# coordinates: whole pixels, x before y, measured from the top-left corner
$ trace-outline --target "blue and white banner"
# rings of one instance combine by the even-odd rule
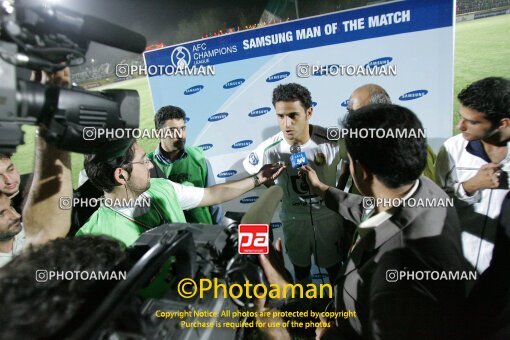
[[[431,146],[437,150],[442,142],[452,134],[453,90],[453,47],[454,2],[440,0],[412,1],[395,2],[324,15],[196,41],[146,52],[145,57],[147,68],[160,71],[150,73],[149,79],[155,112],[164,105],[174,105],[183,108],[189,118],[187,125],[189,145],[201,146],[212,165],[217,183],[246,177],[241,161],[261,142],[279,131],[271,99],[273,89],[280,84],[297,82],[311,90],[314,107],[311,123],[324,126],[338,126],[338,122],[346,113],[346,101],[355,88],[368,83],[379,84],[387,90],[394,103],[408,107],[418,115],[423,123]],[[225,206],[226,210],[245,211],[259,194],[251,192]],[[189,75],[165,71],[165,66],[173,71],[181,69],[199,71]]]

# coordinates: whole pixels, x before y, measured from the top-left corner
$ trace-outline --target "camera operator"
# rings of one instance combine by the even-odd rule
[[[63,210],[59,208],[60,197],[72,195],[71,169],[69,152],[63,151],[45,142],[43,138],[44,127],[40,126],[36,132],[35,155],[35,163],[32,183],[23,210],[23,222],[21,222],[21,215],[12,207],[10,198],[2,192],[0,196],[0,267],[11,261],[12,257],[19,254],[29,244],[40,244],[59,237],[65,237],[69,231],[71,216],[71,210]],[[67,68],[52,75],[41,73],[35,73],[33,80],[45,83],[50,82],[56,85],[68,86],[70,82],[69,70]]]
[[[85,161],[85,169],[88,177],[95,186],[104,192],[104,198],[122,204],[110,206],[103,204],[77,232],[76,236],[88,234],[108,235],[121,241],[128,246],[135,242],[142,233],[150,229],[165,223],[186,223],[183,210],[223,203],[241,195],[267,181],[274,180],[286,168],[268,164],[256,174],[245,179],[204,188],[185,186],[163,178],[150,178],[150,171],[153,165],[141,147],[134,140],[121,157],[106,158],[96,155],[87,155]],[[149,199],[150,205],[143,204]]]
[[[325,199],[326,205],[357,225],[357,229],[347,262],[336,281],[335,298],[335,311],[356,311],[356,317],[337,319],[330,323],[336,327],[317,329],[317,336],[330,339],[358,338],[375,339],[431,339],[462,338],[463,309],[465,305],[466,281],[461,279],[437,280],[427,278],[420,280],[408,275],[420,271],[454,272],[465,273],[468,267],[462,254],[458,219],[454,208],[447,206],[413,206],[402,204],[367,204],[360,195],[349,194],[320,182],[315,171],[306,165],[303,169],[313,191]],[[407,202],[412,198],[416,201],[435,198],[445,200],[449,197],[434,183],[421,175],[426,163],[426,138],[390,138],[366,139],[347,135],[346,140],[351,175],[360,193],[371,198]],[[420,121],[410,110],[394,105],[371,105],[348,114],[345,120],[345,129],[371,128],[400,129],[423,129]],[[260,260],[269,282],[281,285],[286,281],[274,256],[261,255]],[[271,337],[272,329],[264,329],[267,334]],[[396,279],[387,273],[398,275]],[[408,276],[402,279],[402,272]]]

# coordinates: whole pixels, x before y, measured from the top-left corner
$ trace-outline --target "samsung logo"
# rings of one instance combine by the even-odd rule
[[[234,88],[238,86],[239,86],[245,82],[245,79],[239,78],[240,79],[235,79],[228,82],[223,85],[224,90],[225,89],[229,89]]]
[[[213,122],[221,120],[227,117],[228,115],[228,113],[226,112],[221,112],[223,113],[218,113],[211,116],[208,119],[209,122]]]
[[[290,72],[281,72],[274,74],[270,76],[266,79],[266,82],[275,82],[283,79],[289,76],[290,74]]]
[[[190,118],[189,117],[185,117],[185,120],[184,118],[185,123],[189,122],[190,120]]]
[[[240,200],[240,203],[245,204],[253,203],[260,197],[256,196],[249,196],[251,197],[246,197]]]
[[[211,149],[213,146],[213,144],[204,144],[197,146],[202,149],[204,151]]]
[[[349,99],[344,100],[346,101],[341,102],[341,107],[347,107],[348,105],[348,103]]]
[[[251,140],[241,140],[243,141],[239,141],[233,144],[232,147],[233,149],[237,149],[246,147],[253,143],[253,141]]]
[[[217,175],[218,178],[225,178],[233,176],[238,172],[234,170],[226,170],[228,171],[224,171],[218,174]]]
[[[269,107],[261,107],[263,108],[259,108],[252,111],[247,115],[250,117],[255,117],[263,115],[271,111],[271,108]]]
[[[319,279],[317,280],[323,279],[328,277],[329,276],[325,273],[316,273],[312,275],[312,279]]]
[[[191,95],[196,93],[202,90],[205,87],[202,85],[197,85],[192,87],[191,87],[184,91],[184,95]]]
[[[379,67],[390,63],[393,59],[392,57],[383,57],[371,61],[366,64],[365,63],[365,68],[369,67],[370,68],[375,67]]]
[[[317,106],[317,102],[312,102],[312,107],[316,107]]]
[[[281,227],[282,227],[283,224],[280,222],[274,222],[270,224],[270,228],[273,229],[277,229]]]
[[[404,94],[399,97],[399,100],[403,101],[414,100],[424,96],[428,93],[428,90],[416,90]]]

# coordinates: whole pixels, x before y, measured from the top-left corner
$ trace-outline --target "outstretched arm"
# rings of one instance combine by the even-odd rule
[[[241,195],[258,186],[254,177],[255,176],[257,177],[258,184],[263,184],[276,178],[282,173],[285,168],[285,166],[267,164],[263,166],[259,172],[255,175],[245,179],[212,186],[212,187],[205,188],[203,198],[198,206],[208,206],[225,202]]]
[[[60,209],[59,201],[61,197],[73,197],[72,186],[70,153],[58,149],[44,140],[44,127],[39,127],[36,133],[35,159],[33,179],[23,211],[23,222],[28,243],[43,243],[55,238],[67,236],[71,223],[71,210]],[[38,80],[44,83],[50,82],[64,87],[69,86],[70,80],[69,68],[67,68],[52,75],[48,75],[44,73],[36,75],[34,80]]]
[[[26,235],[29,243],[43,243],[49,240],[66,236],[69,230],[71,222],[71,210],[60,209],[59,202],[61,197],[68,197],[72,198],[72,186],[70,156],[69,152],[62,151],[51,145],[46,143],[39,134],[36,141],[35,162],[33,179],[30,190],[23,211],[23,221]]]

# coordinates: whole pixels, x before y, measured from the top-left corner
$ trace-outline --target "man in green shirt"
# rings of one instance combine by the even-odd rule
[[[110,236],[121,241],[127,246],[135,242],[141,233],[165,223],[186,223],[183,210],[223,203],[241,195],[259,185],[269,180],[274,180],[286,168],[269,164],[261,169],[256,175],[240,180],[204,188],[186,186],[161,178],[151,179],[149,172],[153,165],[141,147],[134,140],[123,156],[104,159],[95,155],[88,155],[85,159],[85,169],[88,177],[96,187],[104,192],[104,203],[80,229],[76,235],[93,234]]]
[[[155,165],[160,174],[158,177],[163,177],[180,184],[188,185],[203,188],[212,186],[216,184],[212,175],[212,169],[201,148],[186,146],[186,114],[181,108],[169,105],[161,108],[157,111],[154,121],[156,129],[165,129],[168,133],[166,138],[161,138],[158,146],[155,151],[151,152],[147,156]],[[214,205],[209,207],[198,207],[184,212],[186,220],[190,223],[220,224],[222,217],[222,208],[218,205]]]

